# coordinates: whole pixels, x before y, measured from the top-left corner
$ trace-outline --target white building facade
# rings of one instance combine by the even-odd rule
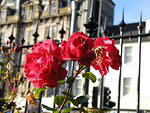
[[[128,39],[124,39],[123,47],[122,62],[122,72],[121,77],[122,75],[121,82],[121,92],[120,109],[122,109],[126,111],[121,111],[121,113],[131,113],[136,112],[137,106],[137,98],[138,98],[137,94],[138,86],[137,88],[138,82],[138,73],[139,67],[138,69],[139,61],[139,48],[137,40],[137,38],[133,38],[135,39],[129,37]],[[150,82],[150,77],[149,75],[150,71],[149,67],[150,61],[150,55],[149,51],[150,47],[150,36],[146,37],[144,37],[142,38],[141,57],[141,67],[140,71],[141,75],[140,92],[140,108],[142,113],[149,113],[150,111],[150,86],[149,88]],[[117,109],[118,93],[119,76],[119,72],[118,70],[114,70],[110,68],[110,72],[105,76],[104,77],[104,85],[105,87],[109,87],[111,91],[111,100],[115,102],[116,104],[116,106],[112,109],[116,109]],[[125,35],[130,34],[136,34],[135,29],[137,32],[137,27],[138,23],[134,24],[127,24],[127,30],[129,26],[134,26],[134,31],[133,29],[130,31],[125,31]],[[149,26],[150,28],[149,20],[148,20],[143,23],[144,27],[143,25],[144,28],[142,33],[149,33],[150,31]],[[93,87],[98,87],[100,91],[100,83],[98,83],[92,84],[91,82],[89,89],[90,89],[89,92],[90,96],[92,96],[92,93]],[[91,69],[92,72],[97,76],[98,80],[98,82],[101,78],[101,76],[98,71]],[[120,50],[121,47],[119,43],[119,40],[116,40],[116,47]],[[98,107],[100,106],[100,99],[99,97],[98,104],[99,102]],[[113,110],[112,113],[117,113],[117,111],[115,110]]]

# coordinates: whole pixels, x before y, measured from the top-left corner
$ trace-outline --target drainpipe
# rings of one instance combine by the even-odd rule
[[[77,10],[78,2],[74,1],[72,1],[71,4],[72,9],[71,22],[70,31],[70,35],[74,33],[76,28],[76,24],[77,20],[76,22],[77,19],[77,15],[76,17],[77,13],[78,9]]]
[[[98,27],[97,36],[99,37],[101,33],[101,17],[102,13],[101,15],[102,9],[102,2],[104,1],[100,0],[99,1],[99,10],[98,23]]]
[[[20,15],[20,6],[21,8],[20,0],[16,0],[16,10],[18,15]]]
[[[70,36],[74,33],[76,29],[77,18],[76,14],[77,16],[78,7],[77,9],[78,5],[78,2],[74,1],[71,2],[72,12],[71,19],[70,32]],[[71,61],[67,64],[69,65],[68,68],[69,71],[69,75],[73,76],[73,71],[75,66],[75,62]]]

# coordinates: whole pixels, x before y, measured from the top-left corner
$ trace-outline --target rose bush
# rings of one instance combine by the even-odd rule
[[[77,61],[81,64],[83,65],[90,66],[91,63],[95,57],[94,52],[90,50],[92,50],[94,40],[91,38],[85,35],[85,34],[81,32],[77,32],[75,33],[70,37],[68,41],[61,42],[63,43],[61,45],[63,57],[64,60],[70,60]]]
[[[64,90],[60,96],[59,95],[55,96],[54,103],[54,105],[57,105],[58,109],[47,107],[49,106],[43,105],[43,108],[53,111],[53,112],[62,113],[62,111],[68,112],[72,110],[74,107],[72,107],[64,109],[64,106],[69,102],[71,103],[78,108],[83,112],[88,111],[84,109],[83,102],[88,100],[88,96],[86,95],[85,95],[78,97],[70,93],[72,86],[72,85],[79,74],[82,74],[82,77],[89,79],[93,82],[96,82],[96,77],[93,73],[89,72],[83,72],[86,67],[93,66],[95,70],[99,70],[99,71],[102,76],[106,75],[109,71],[109,67],[118,70],[121,65],[121,58],[119,54],[119,50],[114,46],[115,42],[107,37],[103,38],[98,37],[95,41],[81,32],[77,32],[72,35],[71,36],[68,41],[64,41],[60,44],[60,48],[53,40],[45,40],[44,42],[40,42],[36,44],[32,47],[32,49],[31,53],[26,56],[25,71],[26,76],[29,81],[37,88],[42,88],[46,86],[52,88],[56,87],[58,84],[58,80],[65,80],[60,82],[65,83],[67,83],[68,88]],[[73,70],[74,72],[72,76],[67,76],[66,78],[67,71],[62,66],[67,60],[78,61],[79,66],[77,70]],[[99,110],[95,109],[93,110],[99,112]],[[77,105],[81,104],[81,108]],[[94,109],[89,109],[92,110]]]
[[[68,41],[64,41],[61,43],[61,47],[58,47],[56,43],[52,40],[47,40],[43,42],[39,42],[32,47],[32,51],[31,53],[27,55],[26,59],[25,70],[26,76],[30,82],[32,82],[35,87],[40,88],[45,86],[50,87],[56,87],[57,85],[57,81],[60,80],[65,79],[67,71],[62,67],[61,66],[65,61],[66,60],[70,60],[77,61],[82,65],[90,66],[90,65],[94,67],[94,69],[99,70],[99,71],[102,76],[106,75],[109,71],[109,67],[111,67],[114,69],[118,70],[121,65],[121,58],[119,54],[119,50],[114,46],[115,42],[107,37],[103,38],[98,37],[95,41],[91,38],[85,35],[84,33],[80,32],[76,32],[70,37]]]
[[[102,38],[98,37],[100,38],[98,38],[94,41],[94,45],[93,49],[96,56],[96,57],[92,63],[92,65],[96,70],[100,70],[99,71],[102,76],[106,75],[109,71],[109,66],[113,68],[114,69],[118,70],[121,65],[121,58],[119,54],[119,50],[116,48],[114,44],[115,44],[114,40],[109,39],[108,37]]]
[[[45,86],[50,87],[56,87],[57,85],[57,81],[60,80],[65,79],[67,72],[63,67],[60,66],[64,63],[64,62],[62,58],[62,54],[61,56],[60,51],[61,50],[53,40],[50,39],[43,42],[39,42],[33,46],[31,53],[26,56],[26,60],[25,67],[24,67],[27,79],[32,83],[33,83],[34,86],[38,88],[41,88]]]

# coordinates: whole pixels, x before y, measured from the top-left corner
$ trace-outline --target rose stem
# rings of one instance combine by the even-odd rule
[[[71,89],[71,87],[79,73],[83,70],[82,67],[79,66],[79,68],[74,78],[73,79],[73,80],[70,84],[69,82],[69,86],[67,90],[67,93],[69,93]],[[60,109],[59,113],[61,113],[62,110],[67,100],[66,97],[63,101],[61,107],[60,105]]]

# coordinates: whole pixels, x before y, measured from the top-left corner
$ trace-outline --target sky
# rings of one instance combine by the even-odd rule
[[[128,23],[139,22],[140,18],[140,14],[142,11],[142,16],[144,21],[150,19],[150,0],[111,0],[116,4],[115,9],[114,23],[115,25],[120,23],[122,16],[122,11],[124,7],[125,17],[125,22]]]

